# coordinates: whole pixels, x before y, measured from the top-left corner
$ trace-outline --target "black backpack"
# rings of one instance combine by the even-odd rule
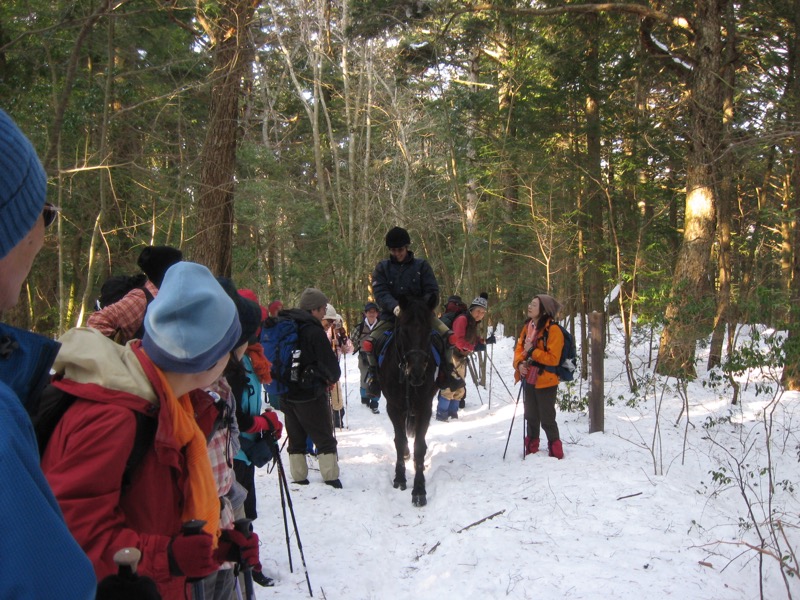
[[[440,318],[440,321],[446,325],[448,329],[452,329],[453,323],[458,316],[467,312],[466,306],[462,309],[460,307],[458,311],[448,312],[444,313]]]
[[[48,443],[54,432],[58,423],[77,398],[49,383],[40,395],[26,406],[33,424],[39,449],[39,456],[43,456]],[[148,450],[153,444],[158,423],[156,419],[134,410],[136,421],[136,431],[133,448],[127,461],[122,480],[123,492],[131,482],[132,473],[139,464]]]
[[[560,381],[573,381],[577,363],[576,346],[573,336],[562,326],[558,322],[552,321],[550,327],[557,326],[561,331],[563,336],[564,342],[558,366],[551,366],[536,364],[546,370],[554,373],[559,377]],[[547,343],[549,330],[549,326],[544,332],[543,339],[544,349],[547,350]]]

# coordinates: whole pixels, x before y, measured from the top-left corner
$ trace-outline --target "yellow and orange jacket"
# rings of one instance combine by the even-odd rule
[[[564,344],[563,335],[559,327],[551,327],[553,321],[548,319],[543,330],[536,338],[531,355],[527,357],[524,348],[529,320],[525,322],[518,337],[517,343],[515,347],[513,363],[515,382],[520,381],[519,365],[527,358],[534,362],[550,366],[558,366]],[[546,388],[558,385],[559,379],[556,374],[546,370],[542,370],[535,383],[535,389]],[[547,347],[545,350],[544,339],[544,333],[547,338]],[[530,368],[538,368],[534,366]]]

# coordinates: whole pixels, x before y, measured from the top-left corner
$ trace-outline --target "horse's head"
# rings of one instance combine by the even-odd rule
[[[431,352],[431,313],[437,302],[435,295],[429,295],[423,298],[402,296],[398,298],[401,311],[396,323],[395,332],[402,376],[408,384],[414,387],[423,386],[430,378],[430,373],[434,364],[434,359]]]

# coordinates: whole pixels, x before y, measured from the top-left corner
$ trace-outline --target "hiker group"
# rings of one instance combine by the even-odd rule
[[[286,309],[279,300],[262,307],[255,293],[184,258],[179,248],[148,245],[137,258],[142,276],[111,278],[104,286],[96,308],[84,327],[68,330],[57,342],[0,323],[0,423],[5,431],[0,446],[1,501],[12,521],[0,544],[0,596],[20,598],[118,598],[126,583],[135,582],[141,598],[183,599],[189,596],[229,600],[244,586],[252,598],[252,582],[269,587],[274,582],[261,568],[259,540],[250,523],[258,517],[255,470],[273,461],[278,464],[282,495],[289,494],[278,448],[285,427],[291,481],[310,486],[308,454],[316,454],[322,481],[332,489],[342,489],[335,431],[346,419],[341,385],[340,356],[359,355],[361,403],[379,415],[380,385],[377,371],[381,348],[401,311],[399,297],[414,296],[437,302],[441,291],[430,264],[412,253],[409,232],[394,226],[384,238],[390,256],[376,265],[371,283],[374,300],[364,304],[363,319],[348,337],[342,320],[323,291],[310,286],[300,294],[295,307]],[[0,109],[0,310],[12,308],[58,209],[45,201],[46,176],[32,145],[7,114]],[[550,456],[564,458],[555,415],[557,369],[567,338],[555,321],[561,306],[549,295],[534,296],[514,354],[515,376],[524,383],[527,454],[538,451],[540,428],[545,430]],[[440,319],[431,311],[432,343],[439,360],[437,420],[455,420],[464,401],[466,369],[471,355],[496,340],[479,336],[479,328],[489,309],[488,294],[480,294],[468,304],[451,295]],[[124,570],[120,558],[123,549],[135,549],[137,568]],[[48,557],[48,577],[37,576],[43,555]]]

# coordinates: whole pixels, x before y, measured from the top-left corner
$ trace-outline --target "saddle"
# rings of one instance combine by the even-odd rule
[[[382,365],[387,351],[391,346],[394,338],[393,334],[393,330],[386,330],[375,343],[373,351],[377,357],[378,365]],[[435,330],[431,330],[431,351],[437,368],[441,365],[444,349],[439,347],[441,344],[441,337]]]

